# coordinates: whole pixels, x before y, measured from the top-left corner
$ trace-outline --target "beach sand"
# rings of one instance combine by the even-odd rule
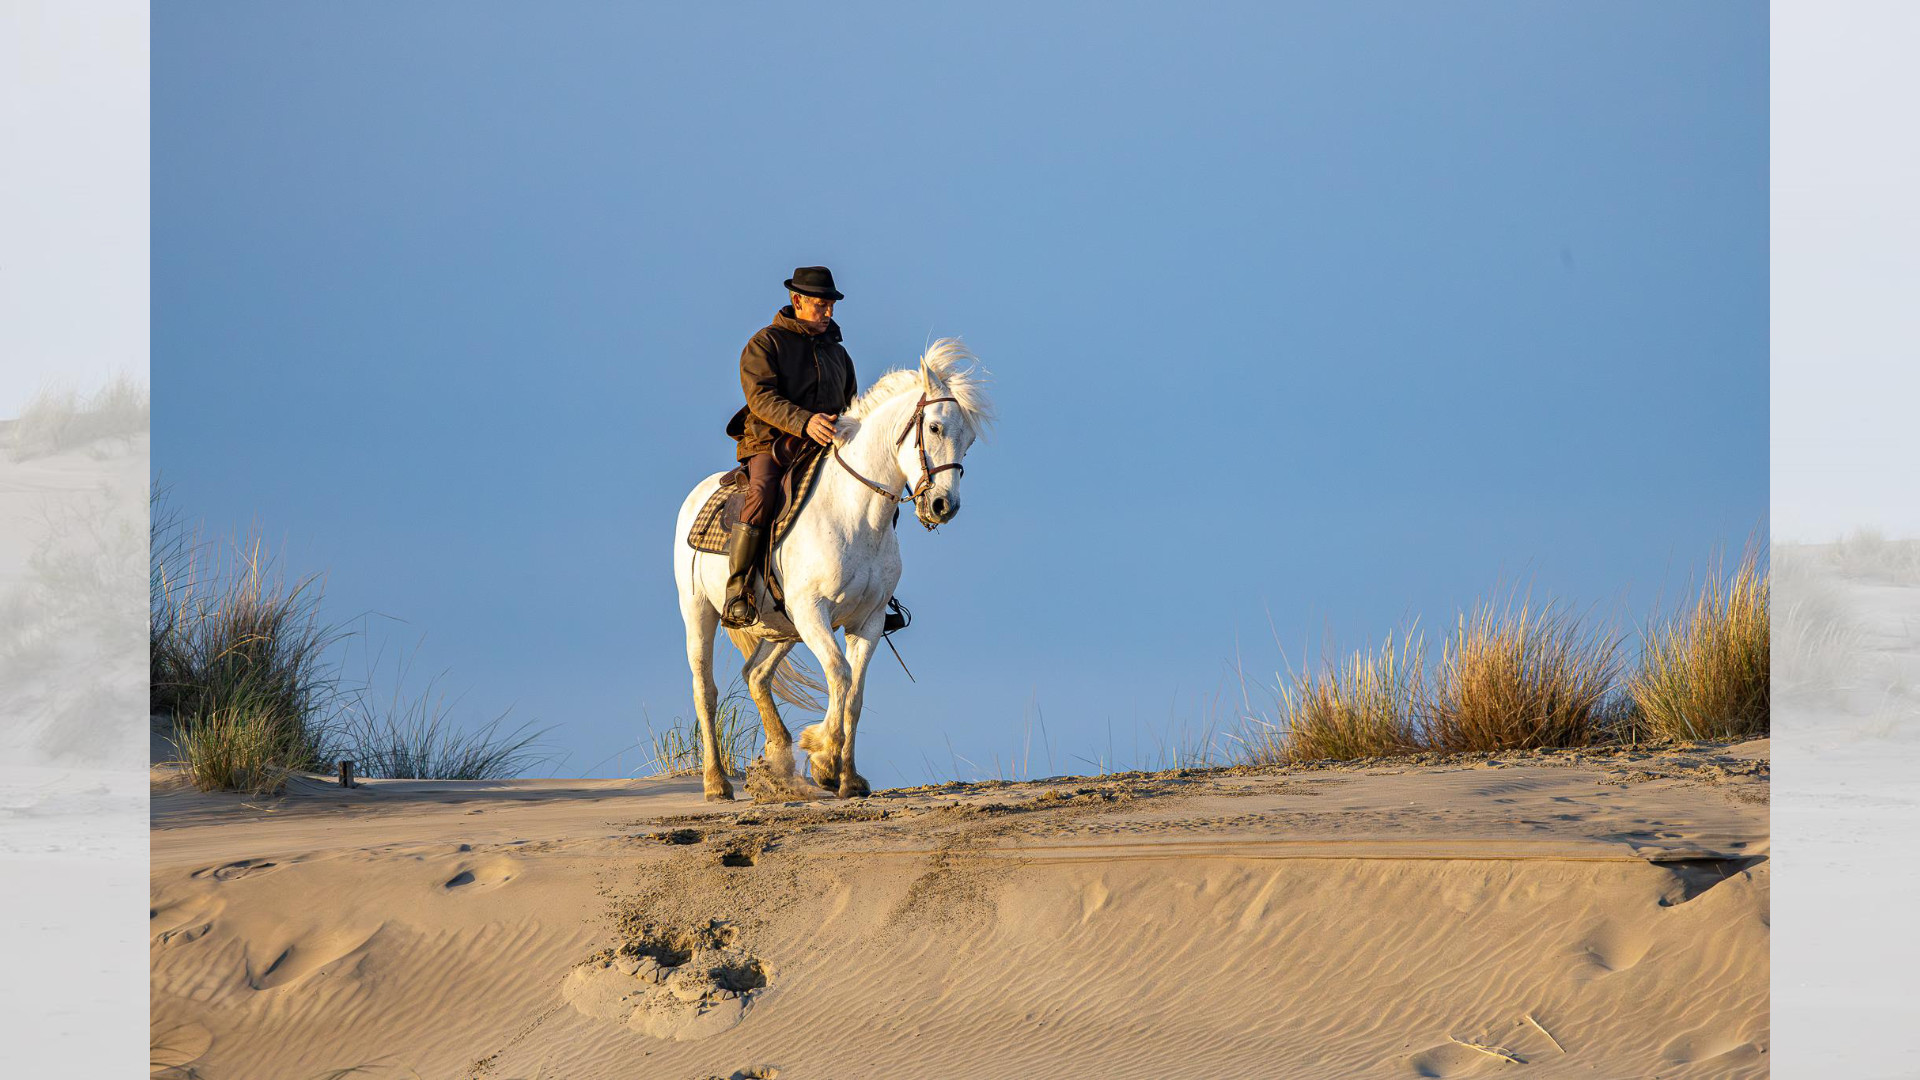
[[[145,434],[108,440],[59,454],[14,461],[8,423],[0,423],[0,922],[14,934],[0,986],[0,1014],[9,1033],[6,1067],[10,1076],[121,1076],[138,1053],[146,996],[125,958],[139,946],[146,862],[147,780],[138,737],[148,698],[145,660],[148,456]]]
[[[1768,743],[1540,753],[1339,767],[1192,772],[898,790],[855,802],[708,805],[695,778],[651,781],[373,782],[351,791],[306,779],[277,799],[202,794],[157,771],[152,820],[152,1021],[158,1075],[267,1080],[372,1065],[366,1075],[478,1078],[1279,1077],[1742,1077],[1768,1074]]]

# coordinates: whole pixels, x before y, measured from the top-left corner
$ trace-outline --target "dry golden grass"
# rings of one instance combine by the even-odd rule
[[[1353,653],[1342,666],[1330,663],[1317,677],[1307,673],[1296,674],[1278,690],[1279,720],[1262,726],[1249,742],[1247,756],[1258,763],[1288,763],[1317,760],[1340,760],[1405,753],[1418,748],[1417,715],[1425,681],[1423,641],[1411,632],[1397,640],[1390,633],[1381,649]]]
[[[1850,616],[1837,570],[1824,549],[1798,545],[1776,544],[1770,551],[1770,589],[1778,592],[1770,597],[1772,684],[1784,695],[1827,700],[1859,684],[1867,648],[1864,634]]]
[[[741,777],[760,740],[762,728],[757,712],[742,687],[736,686],[718,702],[716,713],[716,725],[719,736],[717,748],[723,770],[730,775]],[[651,732],[652,761],[645,768],[650,775],[668,777],[699,774],[702,770],[702,743],[697,718],[680,718],[664,731]]]
[[[1692,608],[1664,626],[1648,630],[1642,647],[1642,665],[1629,684],[1641,729],[1653,736],[1672,739],[1736,739],[1766,735],[1770,728],[1770,660],[1769,583],[1756,551],[1749,551],[1730,578],[1712,577]]]
[[[1420,713],[1421,739],[1430,749],[1448,752],[1485,751],[1585,745],[1605,733],[1614,714],[1613,688],[1619,671],[1618,642],[1611,634],[1586,630],[1575,616],[1559,611],[1550,603],[1537,610],[1526,604],[1498,609],[1487,603],[1462,616],[1445,644],[1430,694]]]
[[[50,386],[42,389],[11,428],[9,452],[13,460],[18,461],[55,454],[103,439],[143,434],[150,429],[150,396],[147,388],[126,375],[119,375],[91,394],[83,395],[70,387]]]
[[[1920,541],[1888,539],[1878,529],[1859,529],[1832,545],[1829,555],[1833,567],[1844,577],[1890,584],[1909,585],[1920,584]]]
[[[313,760],[307,732],[300,719],[277,712],[270,695],[247,696],[242,692],[196,715],[176,728],[175,740],[189,779],[200,790],[233,790],[258,795],[280,791],[297,767],[307,766]]]

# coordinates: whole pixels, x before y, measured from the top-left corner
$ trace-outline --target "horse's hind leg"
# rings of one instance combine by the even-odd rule
[[[691,668],[696,711],[702,742],[703,787],[706,799],[721,801],[733,799],[733,790],[719,757],[717,721],[718,691],[713,674],[714,635],[719,623],[719,612],[698,596],[683,601],[683,615],[686,625],[688,659]]]
[[[764,761],[774,775],[790,779],[795,773],[791,735],[780,717],[772,690],[775,675],[794,643],[761,641],[746,660],[743,673],[749,693],[759,712],[765,732]]]

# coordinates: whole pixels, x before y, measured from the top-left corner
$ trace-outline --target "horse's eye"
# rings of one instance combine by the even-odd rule
[[[930,432],[936,436],[941,434],[942,430],[941,425],[937,422],[935,422],[930,425]]]

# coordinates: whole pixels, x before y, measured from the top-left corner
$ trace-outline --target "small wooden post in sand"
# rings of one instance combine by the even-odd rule
[[[344,788],[352,788],[356,786],[354,780],[353,773],[355,763],[351,760],[340,760],[339,765],[339,784]]]

